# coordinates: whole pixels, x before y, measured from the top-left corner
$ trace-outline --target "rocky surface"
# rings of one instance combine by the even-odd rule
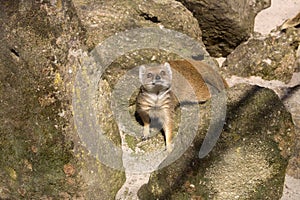
[[[300,81],[299,72],[300,67],[299,62],[299,49],[300,37],[299,39],[300,32],[299,28],[292,26],[284,30],[278,29],[273,31],[272,33],[264,37],[259,35],[249,40],[248,42],[241,45],[233,52],[228,56],[222,67],[223,72],[228,75],[228,80],[231,85],[238,83],[246,82],[264,87],[268,87],[274,90],[279,96],[292,114],[295,125],[299,128],[299,104],[298,97]],[[294,153],[296,157],[291,159],[292,166],[288,172],[294,174],[298,177],[300,164],[298,161],[299,147],[296,147]],[[238,81],[241,77],[244,81]]]
[[[95,158],[88,155],[84,147],[79,144],[79,138],[74,130],[71,106],[73,85],[72,80],[76,70],[78,56],[76,52],[83,44],[85,36],[85,30],[78,18],[72,3],[68,1],[55,1],[39,3],[34,1],[11,1],[1,4],[1,53],[0,65],[1,95],[1,170],[0,199],[76,199],[89,198],[91,193],[109,198],[121,187],[124,173],[107,168],[102,163],[97,163]],[[75,152],[74,146],[79,146]],[[117,176],[118,181],[112,177]]]
[[[137,199],[169,198],[174,199],[222,199],[238,198],[249,199],[267,197],[271,199],[277,199],[281,196],[285,171],[289,157],[296,158],[291,163],[297,163],[294,129],[290,116],[279,99],[271,90],[247,85],[238,85],[227,91],[229,95],[226,124],[219,141],[209,156],[199,160],[199,150],[211,121],[213,106],[213,100],[188,110],[186,107],[177,110],[177,121],[186,120],[188,126],[178,126],[175,130],[182,128],[184,133],[194,132],[190,129],[199,116],[194,115],[200,109],[199,131],[192,144],[183,155],[177,153],[184,152],[185,148],[177,148],[171,156],[164,152],[163,136],[159,134],[147,141],[141,141],[138,134],[141,127],[134,115],[134,93],[126,93],[127,89],[134,88],[136,77],[136,66],[146,62],[160,62],[177,59],[183,55],[213,63],[203,46],[199,24],[190,11],[180,3],[172,0],[130,1],[82,1],[78,0],[20,1],[6,1],[0,5],[0,39],[2,44],[0,48],[0,118],[0,155],[0,199]],[[244,60],[247,70],[254,70],[255,74],[262,73],[267,80],[278,78],[287,85],[281,94],[289,94],[297,89],[289,80],[298,67],[284,68],[273,63],[284,63],[275,54],[271,63],[277,71],[269,74],[260,68],[256,68]],[[285,61],[297,63],[296,42],[299,42],[296,28],[291,27],[284,32],[272,36],[274,40],[266,39],[267,46],[272,45],[278,50],[281,42],[289,45],[280,51],[286,54]],[[134,122],[136,126],[122,127],[117,122],[118,117],[111,106],[116,103],[117,88],[128,98],[124,104],[130,117],[128,121]],[[226,68],[223,72],[230,81],[232,75],[248,77],[249,73],[238,74],[237,70],[243,68],[235,58],[235,51],[228,59]],[[151,35],[154,29],[145,29],[138,41],[120,32],[144,27],[156,28],[164,35]],[[121,47],[126,41],[133,45],[139,44],[140,39],[149,49],[135,49],[124,53]],[[183,147],[186,141],[193,141],[189,134],[178,135],[176,147]],[[256,11],[246,14],[252,16],[265,6],[259,4]],[[109,58],[113,60],[106,69],[101,67]],[[187,36],[166,31],[163,27],[183,33]],[[116,42],[112,45],[101,48],[107,41]],[[126,78],[130,79],[125,88],[121,87]],[[226,47],[220,51],[229,53],[232,49]],[[261,49],[273,55],[270,47]],[[233,36],[234,45],[241,43]],[[242,45],[238,51],[246,53]],[[259,60],[265,57],[258,56],[253,58]],[[289,174],[294,175],[295,170],[290,170]],[[106,40],[110,37],[118,40]],[[166,47],[159,50],[155,47]]]
[[[282,32],[277,31],[265,38],[258,36],[248,40],[247,43],[245,43],[236,48],[233,53],[228,56],[222,67],[226,70],[228,74],[239,76],[241,77],[258,76],[266,80],[278,80],[287,83],[290,81],[294,72],[299,72],[300,69],[296,62],[297,59],[296,52],[298,48],[300,40],[300,30],[298,29],[292,28]]]
[[[248,39],[253,33],[254,23],[254,19],[258,12],[270,6],[271,2],[270,0],[257,1],[249,0],[244,1],[234,0],[178,0],[181,2],[194,14],[198,21],[203,34],[203,41],[208,51],[212,56],[217,57],[226,56],[232,52],[237,46]]]
[[[290,71],[285,83],[281,81],[268,77],[264,77],[269,80],[261,79],[261,73],[256,74],[252,74],[252,76],[242,76],[244,77],[231,76],[227,79],[230,85],[242,83],[248,83],[254,85],[258,85],[262,87],[266,87],[274,90],[284,103],[287,109],[291,112],[296,129],[296,144],[293,155],[290,160],[289,165],[287,169],[286,180],[284,188],[284,193],[282,199],[300,199],[299,180],[299,171],[300,167],[299,158],[299,134],[300,136],[299,127],[299,101],[300,95],[299,86],[300,82],[299,65],[299,48],[296,47],[300,40],[295,37],[289,38],[292,33],[297,31],[297,24],[299,24],[299,18],[297,14],[299,10],[300,6],[299,2],[291,0],[284,3],[276,0],[274,0],[271,7],[259,14],[256,20],[256,25],[255,30],[265,34],[265,36],[258,36],[254,37],[254,40],[269,40],[273,37],[277,37],[275,41],[280,40],[285,42],[287,38],[296,44],[294,49],[283,45],[280,51],[284,51],[288,48],[292,59],[288,68],[283,68],[286,72]],[[255,54],[254,58],[258,55],[263,55],[266,49],[263,47]],[[246,60],[245,64],[246,68],[249,67],[248,63],[252,63]],[[266,68],[270,67],[270,68],[274,69],[274,63],[269,66],[264,67]],[[248,53],[249,59],[253,61],[254,59]],[[278,73],[275,77],[279,78],[282,74]],[[272,29],[274,29],[269,36],[267,35]],[[251,41],[248,48],[252,48]],[[274,45],[276,48],[276,41]],[[243,68],[245,66],[239,65]],[[285,21],[282,25],[281,23]]]
[[[97,44],[113,34],[124,31],[129,29],[145,27],[159,27],[159,26],[173,29],[173,30],[182,32],[195,39],[201,42],[201,31],[197,21],[193,16],[191,12],[178,2],[171,0],[167,0],[159,1],[155,0],[145,1],[141,0],[125,1],[119,1],[115,0],[109,1],[95,1],[89,0],[85,1],[77,0],[73,1],[79,16],[88,31],[87,36],[87,45],[91,51]]]
[[[0,4],[0,27],[1,31],[0,36],[1,43],[0,52],[0,101],[1,131],[0,138],[1,169],[0,176],[0,199],[23,199],[74,198],[81,197],[81,182],[77,177],[79,171],[76,158],[73,153],[74,142],[69,139],[69,135],[65,131],[71,121],[70,103],[67,94],[66,86],[70,83],[70,77],[68,71],[72,69],[67,60],[69,50],[78,47],[84,32],[73,8],[71,3],[67,1],[63,5],[58,3],[53,5],[28,1],[7,1]]]

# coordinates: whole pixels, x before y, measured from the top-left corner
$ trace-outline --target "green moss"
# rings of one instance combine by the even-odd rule
[[[98,170],[99,168],[98,174],[100,179],[101,189],[101,190],[105,191],[105,195],[101,197],[103,198],[108,199],[114,199],[115,195],[119,190],[124,183],[126,179],[125,174],[123,171],[115,170],[112,169],[100,164]]]
[[[137,141],[136,137],[131,136],[127,134],[126,136],[125,134],[125,139],[128,146],[130,148],[134,151],[135,151],[135,147],[136,147],[138,143],[138,139]]]
[[[12,2],[0,5],[1,9],[5,12],[1,19],[7,27],[0,40],[4,48],[0,47],[0,78],[1,82],[0,97],[1,101],[0,108],[0,170],[0,187],[6,189],[2,197],[9,199],[39,199],[45,196],[59,200],[60,193],[66,193],[71,195],[79,191],[75,176],[67,177],[64,171],[64,165],[68,163],[78,163],[72,152],[73,148],[72,142],[66,137],[66,129],[69,125],[70,118],[58,115],[62,110],[69,112],[69,98],[63,87],[55,87],[55,73],[59,74],[59,68],[64,66],[68,52],[68,42],[64,34],[71,38],[73,33],[69,31],[64,32],[64,28],[71,26],[71,16],[57,20],[55,13],[49,13],[44,9],[46,5],[38,4],[21,4],[11,1]],[[74,184],[67,184],[67,178],[74,178]],[[58,37],[62,40],[61,45],[53,43]],[[19,6],[28,6],[20,13]],[[78,27],[74,26],[72,30],[76,33]],[[74,164],[74,168],[78,171],[78,165]],[[16,52],[12,60],[12,52]],[[65,0],[65,7],[69,4]],[[9,48],[14,48],[10,53]]]

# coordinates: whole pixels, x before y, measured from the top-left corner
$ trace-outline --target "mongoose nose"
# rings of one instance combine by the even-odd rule
[[[162,78],[158,75],[156,75],[155,78],[156,80],[160,80]]]

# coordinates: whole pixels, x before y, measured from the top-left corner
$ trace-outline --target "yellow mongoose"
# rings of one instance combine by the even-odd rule
[[[171,144],[172,138],[173,112],[176,105],[175,97],[171,90],[172,80],[172,70],[175,70],[181,74],[191,85],[197,97],[198,102],[202,102],[208,100],[211,96],[207,84],[211,85],[221,91],[224,86],[227,87],[225,80],[220,77],[211,67],[204,63],[199,61],[189,60],[178,60],[164,63],[165,64],[151,64],[146,66],[144,65],[140,66],[139,71],[139,78],[142,85],[136,101],[136,111],[141,118],[144,125],[143,135],[143,139],[148,139],[150,131],[150,124],[160,129],[163,128],[165,134],[166,148],[170,152],[172,149]],[[190,94],[184,94],[186,91],[184,85],[181,85],[178,91],[182,92],[184,97]]]

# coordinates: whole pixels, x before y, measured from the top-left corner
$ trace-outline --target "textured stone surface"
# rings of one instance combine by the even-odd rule
[[[84,28],[77,16],[71,1],[54,1],[41,3],[36,1],[8,1],[1,4],[0,25],[1,29],[0,66],[0,93],[1,105],[0,114],[1,118],[0,131],[1,156],[0,167],[0,199],[79,199],[85,198],[90,199],[90,194],[101,195],[106,199],[112,199],[124,180],[124,173],[110,169],[98,163],[94,157],[90,156],[83,146],[79,144],[79,139],[73,125],[71,105],[72,101],[73,80],[76,70],[80,53],[76,53],[83,45],[85,34]]]
[[[167,0],[159,1],[155,0],[145,1],[141,0],[125,1],[111,0],[113,1],[97,1],[87,0],[89,1],[73,0],[74,4],[83,23],[88,31],[87,38],[87,44],[90,49],[95,47],[95,45],[112,35],[127,30],[143,27],[157,27],[162,26],[166,28],[181,32],[201,42],[201,31],[197,21],[193,16],[191,12],[178,2],[171,0]]]
[[[300,41],[300,29],[296,29],[292,27],[292,28],[286,30],[286,32],[282,32],[278,31],[271,34],[266,37],[262,37],[258,36],[253,38],[237,47],[227,58],[222,67],[227,74],[243,77],[258,76],[266,80],[278,80],[287,83],[290,81],[294,72],[299,72],[300,68],[296,62],[297,60],[296,52]]]
[[[295,129],[296,134],[295,143],[286,173],[286,182],[284,188],[284,194],[282,199],[298,199],[300,193],[299,189],[300,163],[299,155],[300,143],[300,133],[299,129],[300,117],[299,104],[300,92],[299,87],[300,83],[299,62],[300,58],[299,37],[299,27],[297,28],[299,21],[299,12],[297,16],[299,4],[298,1],[289,1],[283,2],[274,0],[272,4],[271,8],[261,13],[257,20],[256,29],[262,33],[267,34],[271,31],[271,34],[265,36],[257,35],[247,43],[242,45],[228,57],[228,66],[225,61],[225,66],[229,68],[227,75],[229,75],[227,80],[231,86],[240,83],[247,83],[253,85],[257,85],[269,88],[275,91],[291,114],[296,128]],[[268,65],[257,64],[259,60],[267,61]],[[276,58],[273,54],[280,53]],[[280,22],[287,21],[281,25]],[[260,43],[257,47],[257,43]]]
[[[175,1],[168,0],[160,1],[96,1],[62,0],[40,1],[5,1],[0,6],[0,38],[1,42],[0,53],[0,120],[0,160],[0,199],[100,199],[115,199],[117,192],[137,192],[142,184],[148,181],[148,174],[141,178],[138,173],[132,174],[110,168],[97,160],[87,147],[77,135],[79,128],[74,121],[74,116],[78,116],[77,110],[73,107],[74,101],[81,102],[85,100],[76,98],[80,91],[74,80],[79,71],[84,67],[84,60],[90,56],[88,51],[94,49],[99,43],[121,31],[142,27],[164,27],[184,33],[201,44],[201,32],[197,21],[183,5]],[[229,91],[228,121],[219,142],[209,156],[202,160],[198,160],[198,152],[206,132],[210,115],[210,103],[201,104],[201,129],[194,143],[182,157],[170,166],[152,174],[149,184],[139,191],[142,199],[153,199],[153,197],[173,197],[179,199],[218,197],[230,198],[234,196],[234,191],[250,199],[258,199],[266,196],[275,199],[280,195],[286,162],[293,149],[293,130],[290,117],[274,94],[268,90],[255,87],[239,86]],[[91,99],[93,109],[97,111],[97,124],[101,124],[107,138],[116,146],[130,152],[138,144],[142,152],[163,148],[163,136],[159,135],[152,140],[140,143],[139,138],[120,135],[111,111],[111,93],[121,77],[134,67],[146,62],[161,62],[178,58],[178,55],[160,50],[144,49],[130,52],[118,57],[105,72],[102,77],[94,80],[87,80],[87,85],[93,82],[97,83]],[[134,97],[126,103],[132,115],[134,110]],[[112,161],[118,162],[120,158],[104,154]],[[88,127],[97,125],[92,121],[83,121]],[[90,137],[91,142],[100,142],[96,138]],[[243,169],[238,173],[232,172],[236,168]],[[98,70],[92,71],[89,67],[89,76]],[[106,149],[107,145],[101,146],[101,150]],[[261,161],[255,166],[257,160]]]
[[[269,7],[271,1],[269,0],[257,1],[259,0],[248,0],[244,1],[236,0],[178,0],[181,2],[191,11],[197,19],[200,27],[203,33],[203,41],[206,46],[208,51],[212,56],[217,57],[226,56],[230,53],[241,43],[247,40],[253,32],[254,24],[254,19],[257,13],[263,9]]]
[[[73,153],[74,143],[68,139],[69,135],[65,131],[70,121],[69,99],[65,91],[70,75],[65,72],[72,68],[67,63],[67,57],[70,48],[76,48],[80,44],[79,39],[84,33],[70,2],[64,0],[64,6],[60,4],[51,5],[46,3],[39,3],[35,1],[7,1],[1,3],[0,8],[0,39],[1,43],[0,52],[0,134],[0,164],[0,199],[29,199],[54,198],[58,199],[78,197],[82,195],[80,188],[80,181],[78,177],[79,167]]]

